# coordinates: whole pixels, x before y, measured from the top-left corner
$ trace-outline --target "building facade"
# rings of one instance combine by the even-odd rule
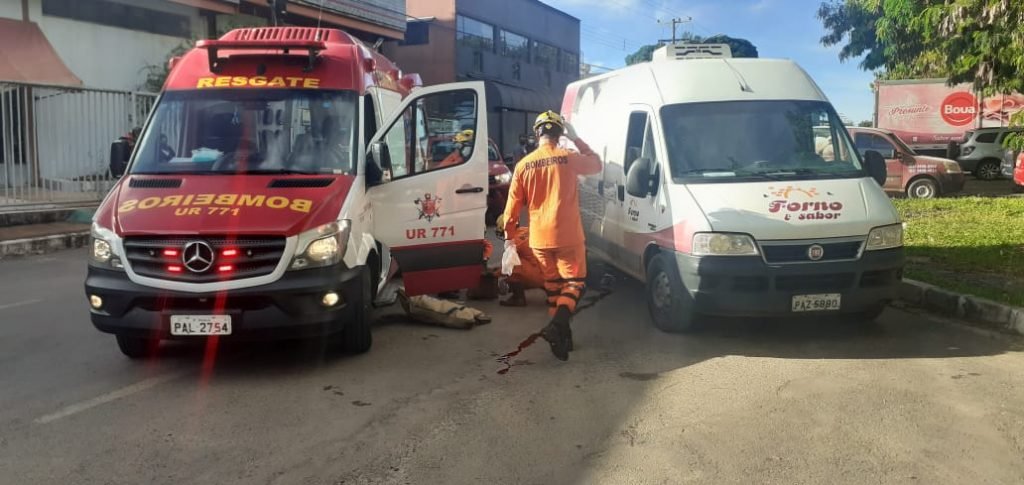
[[[579,78],[580,20],[537,0],[417,0],[407,3],[409,20],[405,40],[385,43],[384,52],[407,72],[419,73],[426,84],[479,80],[488,81],[488,124],[490,134],[505,154],[511,154],[517,146],[520,135],[529,133],[534,118],[543,110],[559,110],[563,93],[567,84]]]
[[[0,208],[53,203],[81,203],[98,201],[113,182],[107,166],[111,141],[144,123],[166,75],[169,58],[189,48],[196,39],[215,38],[234,28],[267,25],[272,17],[267,0],[0,0]],[[406,26],[405,0],[291,0],[286,3],[286,13],[278,19],[279,25],[319,26],[344,29],[371,46],[388,39],[403,39]]]

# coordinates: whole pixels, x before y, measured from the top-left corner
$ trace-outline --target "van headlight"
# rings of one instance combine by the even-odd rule
[[[296,270],[329,266],[337,264],[343,259],[346,249],[351,227],[350,220],[343,220],[323,225],[303,233],[299,235],[297,246],[298,250],[289,267],[290,270]]]
[[[903,226],[900,222],[892,225],[877,227],[871,230],[868,237],[865,250],[880,250],[898,248],[904,246],[903,231]]]
[[[694,235],[692,247],[692,254],[696,256],[743,256],[758,255],[759,252],[753,240],[749,235],[741,234],[719,233],[698,233]]]
[[[962,169],[958,163],[954,161],[945,161],[943,162],[946,172],[951,174],[960,173],[962,172]]]
[[[499,185],[505,185],[510,183],[512,179],[512,172],[505,172],[495,176],[495,182]]]
[[[121,260],[116,254],[114,248],[114,244],[118,237],[110,230],[102,227],[95,223],[93,223],[91,228],[90,241],[91,256],[90,261],[94,266],[110,269],[123,270],[124,266]]]

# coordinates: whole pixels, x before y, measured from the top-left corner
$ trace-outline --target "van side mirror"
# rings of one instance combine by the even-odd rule
[[[887,168],[885,160],[879,152],[875,150],[868,150],[865,155],[865,168],[869,175],[881,186],[885,185],[887,178]]]
[[[631,166],[628,172],[626,182],[626,190],[631,196],[639,198],[647,198],[651,193],[651,167],[652,161],[648,158],[638,158]]]
[[[113,177],[118,178],[124,175],[128,164],[132,148],[128,140],[123,138],[113,142],[110,149],[109,164],[109,171]]]

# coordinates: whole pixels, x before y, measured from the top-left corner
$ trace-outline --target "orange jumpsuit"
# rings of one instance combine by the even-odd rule
[[[579,206],[578,176],[599,173],[602,167],[601,159],[581,140],[574,141],[580,153],[561,148],[546,139],[537,149],[522,159],[516,166],[504,215],[506,237],[516,234],[521,210],[525,205],[529,215],[529,245],[540,264],[545,279],[544,286],[548,296],[549,312],[553,315],[559,306],[565,306],[573,313],[585,290],[586,266],[585,242]]]

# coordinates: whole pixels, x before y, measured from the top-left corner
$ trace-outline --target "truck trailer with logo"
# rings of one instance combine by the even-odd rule
[[[1024,95],[1017,93],[980,96],[969,83],[948,86],[945,79],[922,79],[918,80],[880,80],[875,82],[875,127],[893,132],[905,143],[919,153],[956,159],[958,154],[949,152],[950,143],[955,145],[963,141],[967,132],[981,128],[1007,127],[1010,122],[1010,117],[1024,109]]]
[[[694,329],[703,316],[752,316],[842,315],[862,321],[874,320],[895,296],[904,266],[903,231],[897,212],[880,186],[886,179],[885,162],[879,153],[870,151],[862,158],[828,99],[804,70],[790,60],[730,58],[728,45],[669,45],[655,52],[654,60],[573,83],[566,90],[561,112],[604,161],[603,171],[582,181],[580,199],[589,253],[646,283],[648,304],[654,325],[669,332]]]
[[[481,270],[488,177],[486,107],[483,83],[461,83],[422,88],[417,75],[402,73],[396,65],[345,32],[334,29],[271,27],[233,30],[217,40],[201,41],[183,57],[173,60],[164,89],[129,158],[120,144],[112,147],[111,166],[128,168],[96,212],[85,288],[94,327],[115,335],[121,351],[132,358],[150,356],[164,339],[241,339],[338,337],[344,351],[363,352],[371,347],[370,309],[387,282],[400,275],[409,296],[476,286]],[[456,120],[460,128],[476,130],[476,139],[461,163],[437,169],[430,162],[429,142],[436,129],[434,119]]]

